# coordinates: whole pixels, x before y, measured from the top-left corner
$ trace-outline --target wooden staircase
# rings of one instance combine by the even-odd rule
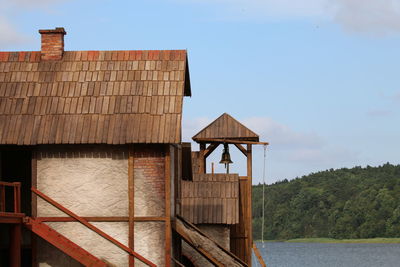
[[[21,267],[21,226],[23,225],[37,235],[77,261],[87,267],[107,267],[108,264],[96,257],[44,223],[38,218],[34,218],[26,216],[21,212],[20,203],[20,183],[9,183],[0,181],[0,223],[12,224],[14,231],[10,239],[10,267]],[[73,218],[78,222],[107,240],[111,243],[123,250],[141,262],[152,267],[156,267],[156,265],[109,235],[90,223],[85,219],[74,213],[33,187],[31,189],[33,193]],[[6,186],[12,189],[13,200],[13,209],[7,210],[6,199]]]
[[[50,227],[45,224],[38,221],[30,217],[26,217],[25,220],[24,225],[33,232],[51,244],[59,249],[63,252],[71,257],[85,266],[92,267],[106,267],[107,264],[91,254],[73,242]]]

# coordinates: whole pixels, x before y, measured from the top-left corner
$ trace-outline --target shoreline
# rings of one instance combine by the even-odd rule
[[[400,244],[400,238],[380,238],[358,239],[343,239],[323,238],[297,238],[299,239],[279,240],[266,240],[263,242],[276,242],[297,243],[359,243],[372,244],[374,243],[379,244]],[[256,242],[261,242],[261,240],[256,240]]]

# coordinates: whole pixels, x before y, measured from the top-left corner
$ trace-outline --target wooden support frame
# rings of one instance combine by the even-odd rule
[[[197,138],[199,139],[195,139],[196,142],[201,144],[202,143],[218,143],[243,144],[266,145],[270,145],[269,144],[268,142],[263,142],[244,140],[233,139],[215,138]]]
[[[204,158],[206,159],[220,144],[221,143],[213,143],[211,144],[205,149],[204,154]]]
[[[237,147],[240,152],[242,152],[242,153],[246,158],[247,156],[247,150],[240,144],[235,143],[234,145]]]

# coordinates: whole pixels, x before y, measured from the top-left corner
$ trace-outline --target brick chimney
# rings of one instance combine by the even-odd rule
[[[63,55],[64,49],[64,35],[66,35],[66,33],[65,29],[61,27],[61,28],[50,29],[46,30],[38,30],[41,35],[41,60],[47,61],[52,60],[61,60]]]

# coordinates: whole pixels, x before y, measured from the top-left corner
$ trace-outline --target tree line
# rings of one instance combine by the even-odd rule
[[[300,238],[326,237],[339,239],[350,238],[400,237],[400,165],[394,165],[387,163],[381,166],[375,167],[368,166],[364,168],[357,166],[353,168],[332,169],[297,178],[290,181],[284,180],[265,186],[265,212],[264,239],[274,240]],[[262,207],[262,184],[253,186],[253,239],[261,239]]]

